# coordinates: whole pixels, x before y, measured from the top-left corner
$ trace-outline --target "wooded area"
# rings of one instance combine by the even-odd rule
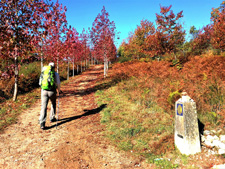
[[[109,15],[104,6],[93,22],[92,27],[87,30],[83,29],[82,33],[78,33],[76,28],[70,26],[67,22],[66,14],[67,8],[61,4],[51,2],[51,0],[36,0],[32,1],[26,0],[4,0],[0,2],[1,20],[0,43],[1,48],[0,59],[1,59],[0,72],[1,81],[5,81],[13,78],[15,79],[13,99],[16,100],[18,93],[18,82],[22,75],[18,72],[22,66],[36,61],[40,62],[40,71],[45,63],[52,61],[57,63],[57,70],[59,73],[59,63],[67,63],[70,68],[70,62],[73,66],[73,75],[74,75],[75,64],[78,72],[80,65],[86,65],[89,63],[99,62],[104,63],[104,77],[107,76],[109,62],[118,60],[120,62],[136,59],[143,61],[160,60],[170,61],[172,66],[182,69],[184,63],[188,61],[192,57],[198,55],[224,55],[225,45],[224,33],[225,31],[225,2],[224,0],[218,8],[212,9],[211,16],[211,23],[198,30],[193,25],[189,31],[192,39],[186,40],[185,38],[188,33],[179,21],[183,16],[183,10],[175,14],[172,9],[172,5],[165,7],[160,5],[160,12],[156,15],[156,19],[155,23],[146,19],[141,21],[133,33],[132,31],[129,37],[121,44],[117,50],[115,44],[116,38],[119,38],[114,21],[110,21]],[[6,86],[1,85],[1,92],[4,97]],[[69,68],[68,69],[68,79],[69,77]]]
[[[44,1],[40,0],[28,1],[30,0],[3,0],[0,4],[1,18],[0,22],[1,22],[0,42],[1,50],[0,57],[1,61],[0,70],[0,76],[2,80],[10,79],[14,76],[15,78],[14,93],[13,99],[16,100],[18,92],[18,79],[20,78],[19,69],[23,64],[24,62],[29,63],[36,61],[41,61],[40,72],[44,63],[51,61],[57,63],[57,70],[59,73],[59,64],[65,62],[76,64],[88,61],[92,63],[97,60],[105,63],[105,76],[106,76],[108,64],[109,61],[115,60],[116,56],[116,48],[114,44],[115,32],[115,24],[108,19],[109,16],[104,7],[93,22],[93,27],[88,31],[84,29],[80,35],[75,28],[68,25],[66,17],[67,8],[58,2],[54,3],[49,0]],[[1,91],[4,92],[4,87]]]

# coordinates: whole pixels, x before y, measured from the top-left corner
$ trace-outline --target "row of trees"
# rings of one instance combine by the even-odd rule
[[[186,33],[182,25],[179,20],[183,17],[183,11],[176,14],[171,10],[172,6],[166,7],[160,6],[160,14],[156,14],[156,27],[154,23],[147,20],[142,20],[135,30],[135,31],[130,34],[127,41],[122,43],[118,50],[118,54],[123,57],[131,58],[135,59],[144,58],[150,58],[159,57],[163,55],[170,54],[167,56],[173,56],[172,60],[177,58],[180,54],[199,54],[203,53],[207,49],[217,49],[220,51],[225,51],[225,33],[225,24],[224,26],[225,18],[225,1],[223,1],[219,7],[212,10],[211,17],[211,23],[198,30],[193,26],[191,27],[190,31],[191,37],[190,41],[185,41],[185,37]]]
[[[1,63],[0,68],[0,78],[10,78],[15,76],[15,83],[13,100],[16,100],[18,92],[18,88],[19,68],[23,60],[28,60],[34,56],[41,61],[41,69],[43,66],[43,61],[53,61],[57,63],[57,71],[60,71],[58,66],[60,62],[72,62],[74,68],[74,64],[79,62],[96,59],[105,63],[105,68],[107,68],[107,63],[116,58],[116,49],[114,44],[115,38],[115,24],[109,20],[108,15],[104,6],[101,12],[96,18],[91,29],[89,29],[89,32],[84,29],[80,35],[74,27],[68,26],[66,15],[66,7],[58,2],[54,3],[49,0],[2,0],[0,3],[0,56]],[[106,76],[106,71],[104,75]]]

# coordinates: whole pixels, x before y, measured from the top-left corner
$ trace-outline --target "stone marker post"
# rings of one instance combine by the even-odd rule
[[[196,107],[196,103],[188,96],[186,92],[182,92],[183,96],[175,103],[175,133],[174,138],[176,147],[177,147],[182,154],[191,155],[189,154],[194,154],[200,152],[201,152],[200,140],[198,124]]]

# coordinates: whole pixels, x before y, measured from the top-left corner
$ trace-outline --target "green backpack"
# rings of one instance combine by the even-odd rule
[[[54,68],[53,68],[50,66],[45,66],[44,65],[43,70],[41,74],[41,88],[45,90],[52,90],[56,89],[55,78],[55,73]]]

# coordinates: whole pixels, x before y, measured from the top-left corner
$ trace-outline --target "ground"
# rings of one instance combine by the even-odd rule
[[[38,123],[41,101],[39,100],[30,108],[23,112],[20,115],[17,123],[8,127],[3,134],[0,135],[0,168],[8,168],[12,169],[19,168],[62,168],[72,168],[76,169],[85,168],[97,169],[114,168],[118,169],[127,168],[153,168],[153,166],[144,162],[143,159],[136,158],[124,152],[119,151],[113,146],[109,142],[103,135],[104,126],[100,122],[100,111],[107,105],[96,106],[93,87],[96,85],[96,81],[103,76],[103,66],[95,66],[80,75],[70,78],[69,83],[61,87],[63,92],[57,101],[57,108],[59,102],[59,110],[58,112],[59,118],[58,122],[50,123],[48,118],[46,123],[47,129],[42,131]],[[48,106],[48,114],[50,110],[50,103]]]
[[[59,118],[58,122],[50,123],[48,118],[46,125],[47,126],[46,130],[41,130],[38,123],[41,101],[39,100],[30,108],[23,112],[22,111],[17,123],[8,127],[4,133],[0,134],[0,168],[9,169],[18,169],[22,168],[31,169],[59,169],[69,168],[78,169],[82,169],[86,168],[93,169],[129,169],[138,168],[142,169],[157,168],[152,164],[148,164],[143,158],[133,156],[131,152],[127,152],[119,151],[115,146],[111,145],[108,139],[103,135],[105,127],[100,122],[100,113],[107,105],[97,106],[94,95],[96,82],[100,80],[103,76],[103,67],[98,65],[91,68],[79,75],[71,78],[68,83],[62,86],[63,94],[60,95],[59,100],[57,100],[57,108],[59,102],[59,107],[58,111]],[[225,159],[214,155],[210,155],[207,153],[201,153],[190,157],[192,162],[188,166],[195,166],[198,168],[207,169],[216,164],[223,164]],[[178,164],[182,163],[181,159],[175,159]],[[181,169],[187,167],[179,165]],[[50,110],[50,105],[49,103],[48,114]]]

